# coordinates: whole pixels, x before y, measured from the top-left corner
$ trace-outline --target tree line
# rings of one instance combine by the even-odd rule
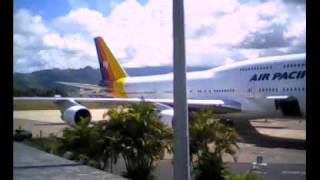
[[[51,97],[55,95],[60,95],[64,97],[66,97],[68,95],[66,91],[62,89],[58,88],[49,89],[45,89],[29,88],[22,89],[20,88],[14,88],[13,92],[13,96],[17,97],[26,96],[30,96],[47,97]]]

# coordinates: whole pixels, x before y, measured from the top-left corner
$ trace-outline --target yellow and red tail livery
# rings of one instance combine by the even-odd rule
[[[96,37],[94,39],[97,51],[99,61],[101,76],[102,74],[102,83],[113,90],[112,91],[113,96],[120,97],[126,97],[124,87],[124,83],[125,79],[128,75],[118,62],[107,46],[102,37]]]
[[[95,40],[96,47],[99,60],[100,67],[103,78],[107,81],[114,81],[127,77],[127,75],[123,68],[121,66],[117,61],[113,55],[110,50],[107,46],[104,41],[101,37],[96,37]]]

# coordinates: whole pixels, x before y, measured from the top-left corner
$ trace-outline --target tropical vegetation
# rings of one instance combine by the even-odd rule
[[[161,158],[165,151],[172,152],[172,130],[165,126],[161,121],[156,109],[152,104],[145,102],[140,103],[123,106],[116,106],[110,109],[104,114],[105,120],[94,123],[90,123],[85,118],[79,123],[63,130],[63,137],[57,137],[51,136],[45,140],[42,138],[34,139],[34,144],[38,147],[48,152],[55,153],[66,157],[70,159],[76,160],[103,170],[113,170],[113,164],[117,163],[120,158],[125,162],[126,171],[122,175],[134,180],[143,180],[154,179],[152,172]],[[208,179],[245,180],[254,180],[258,177],[251,171],[241,175],[236,175],[230,172],[223,161],[222,156],[226,154],[231,155],[236,162],[236,154],[238,147],[236,143],[237,137],[237,133],[233,128],[226,125],[219,120],[211,109],[203,109],[199,111],[190,113],[189,124],[190,148],[190,163],[192,166],[192,177],[196,180]]]
[[[192,112],[189,119],[190,152],[190,157],[191,163],[193,167],[193,175],[194,179],[198,180],[207,179],[225,179],[224,176],[226,169],[225,165],[222,158],[223,154],[228,154],[232,156],[236,162],[236,153],[238,148],[237,141],[238,136],[234,128],[226,125],[220,121],[220,119],[216,118],[214,114],[212,109],[207,108],[196,112]]]
[[[29,88],[14,88],[13,93],[13,94],[15,97],[26,96],[32,96],[47,97],[51,97],[55,95],[67,96],[67,91],[64,90],[60,88],[47,89]]]
[[[99,124],[102,126],[106,153],[107,151],[113,162],[117,162],[118,158],[123,157],[127,171],[124,175],[131,179],[152,179],[151,171],[153,170],[157,161],[160,160],[161,156],[165,150],[171,151],[172,130],[165,126],[160,120],[160,118],[154,106],[151,103],[144,102],[137,104],[133,104],[123,108],[109,110],[105,115],[109,116],[110,120]]]

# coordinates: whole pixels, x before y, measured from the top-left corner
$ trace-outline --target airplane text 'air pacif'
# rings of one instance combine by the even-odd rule
[[[299,79],[303,79],[305,77],[306,71],[293,71],[291,72],[278,72],[271,75],[270,73],[259,73],[255,74],[251,77],[250,81],[256,81],[273,80],[282,80]]]

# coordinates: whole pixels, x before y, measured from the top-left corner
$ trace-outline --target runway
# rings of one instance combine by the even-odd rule
[[[306,179],[305,171],[306,163],[306,159],[305,140],[306,136],[305,129],[305,121],[286,119],[257,119],[253,120],[247,120],[235,121],[235,127],[239,135],[238,144],[240,149],[237,155],[238,159],[237,163],[233,162],[232,158],[226,155],[223,159],[234,172],[243,172],[252,166],[252,162],[256,161],[257,156],[263,156],[263,161],[268,164],[264,172],[258,175],[266,179]],[[67,126],[60,119],[60,112],[56,110],[43,110],[39,111],[13,111],[13,117],[14,129],[20,126],[32,132],[34,136],[47,136],[51,133],[57,135],[61,135],[61,129]],[[153,173],[160,180],[169,180],[173,179],[173,167],[171,162],[172,158],[172,154],[166,154],[163,160],[160,161]],[[102,120],[103,113],[107,111],[104,109],[92,110],[93,121],[97,121]],[[125,170],[123,163],[120,161],[116,166],[115,164],[113,173],[118,174]],[[54,123],[57,125],[50,125],[50,123]]]
[[[29,110],[25,111],[13,111],[13,129],[17,129],[20,126],[27,130],[31,131],[34,137],[40,137],[38,136],[46,137],[51,133],[55,135],[60,136],[62,132],[61,130],[67,126],[60,118],[61,114],[59,110]],[[98,121],[103,119],[103,115],[106,111],[106,109],[96,109],[91,111],[92,115],[92,121]]]

